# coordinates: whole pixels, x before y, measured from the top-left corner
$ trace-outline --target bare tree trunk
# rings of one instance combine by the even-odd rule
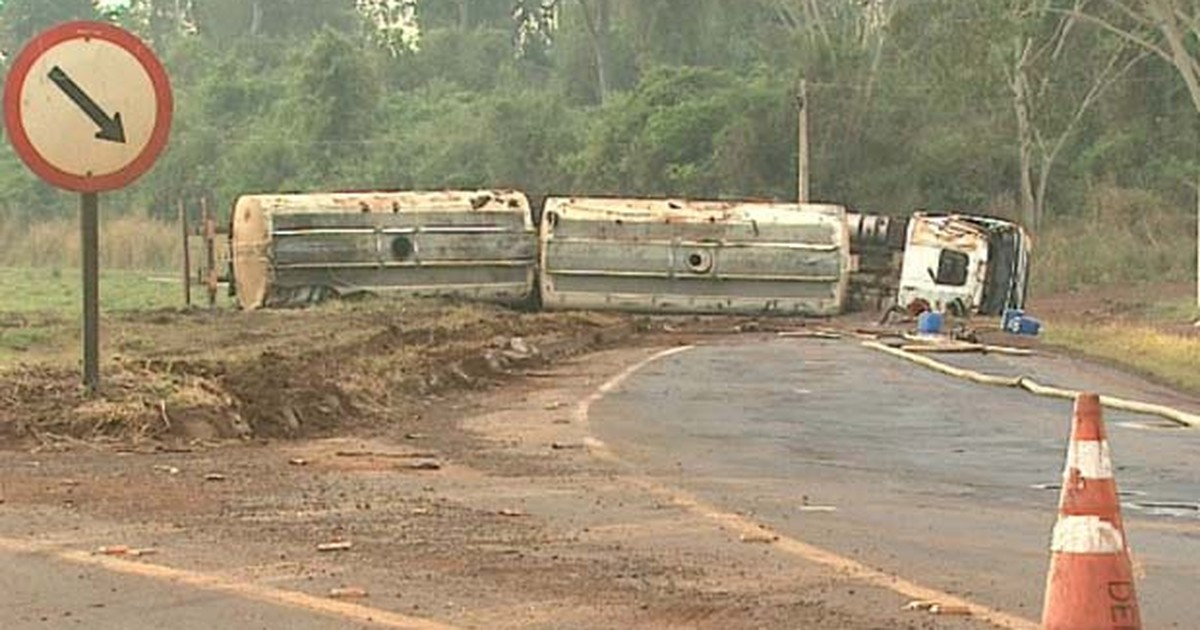
[[[1018,45],[1019,54],[1009,79],[1018,129],[1018,144],[1020,179],[1020,193],[1019,204],[1022,221],[1029,227],[1036,228],[1037,214],[1037,198],[1034,191],[1033,174],[1034,131],[1029,104],[1029,87],[1026,66],[1032,43],[1028,38]]]
[[[459,16],[458,27],[460,32],[468,32],[471,28],[471,17],[470,6],[471,0],[458,0],[459,12]]]
[[[250,35],[253,37],[257,37],[261,30],[263,17],[263,12],[261,4],[261,0],[252,0],[251,4],[252,12],[250,30]]]
[[[589,34],[596,71],[598,98],[602,105],[605,101],[609,92],[608,55],[608,40],[610,29],[610,0],[578,0],[582,11],[584,22]],[[597,9],[593,15],[593,7]]]
[[[876,8],[877,13],[870,13],[862,18],[865,38],[864,45],[871,56],[862,92],[862,96],[859,100],[853,128],[860,138],[865,134],[866,120],[870,111],[888,40],[889,27],[894,14],[894,5],[886,4]]]
[[[1144,0],[1150,13],[1166,40],[1169,51],[1169,61],[1174,65],[1184,81],[1196,109],[1200,112],[1200,65],[1195,57],[1188,49],[1185,43],[1187,35],[1185,26],[1180,24],[1179,16],[1173,9],[1175,3],[1165,0]]]
[[[1047,197],[1053,169],[1062,150],[1086,114],[1110,86],[1150,53],[1146,52],[1129,56],[1129,45],[1125,42],[1113,52],[1105,65],[1092,77],[1090,87],[1075,106],[1071,116],[1060,128],[1050,133],[1037,123],[1037,108],[1047,106],[1054,67],[1064,62],[1062,56],[1067,40],[1086,5],[1086,0],[1076,0],[1073,10],[1064,14],[1050,37],[1035,46],[1034,38],[1028,37],[1017,41],[1014,51],[1016,55],[1009,77],[1018,129],[1019,164],[1021,181],[1020,206],[1023,222],[1035,229],[1040,228],[1045,218]],[[1030,70],[1036,64],[1047,65],[1035,90],[1030,81]],[[1040,9],[1030,6],[1029,11],[1047,11],[1045,5]],[[1035,152],[1040,159],[1038,166],[1034,165]]]

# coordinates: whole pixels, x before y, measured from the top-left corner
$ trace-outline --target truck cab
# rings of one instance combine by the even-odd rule
[[[974,314],[999,315],[1008,309],[1024,309],[1028,283],[1028,269],[1031,241],[1025,230],[1015,223],[992,218],[963,215],[939,215],[916,213],[908,222],[897,301],[905,309],[922,300],[933,310],[962,316]]]

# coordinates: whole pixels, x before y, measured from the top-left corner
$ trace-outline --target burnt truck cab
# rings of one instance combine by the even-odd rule
[[[906,308],[921,300],[937,311],[961,315],[1001,315],[1006,309],[1024,309],[1028,283],[1028,272],[1031,241],[1026,231],[1017,224],[999,219],[966,215],[939,215],[916,213],[908,221],[897,300],[899,306]]]

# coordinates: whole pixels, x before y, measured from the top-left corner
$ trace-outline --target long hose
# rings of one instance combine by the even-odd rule
[[[1023,389],[1039,396],[1073,400],[1080,392],[1040,384],[1027,376],[1007,377],[987,374],[946,364],[926,356],[895,348],[873,341],[866,341],[863,346],[900,358],[944,374],[978,383],[1006,387]],[[1184,412],[1167,406],[1130,400],[1109,396],[1101,396],[1102,406],[1112,409],[1160,417],[1187,428],[1200,428],[1200,415]]]

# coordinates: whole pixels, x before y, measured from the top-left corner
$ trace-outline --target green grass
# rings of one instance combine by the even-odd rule
[[[37,357],[74,352],[78,344],[82,305],[82,288],[81,273],[78,269],[18,268],[0,267],[0,365]],[[167,272],[142,272],[119,270],[107,270],[101,272],[100,285],[101,310],[104,314],[183,307],[182,285]],[[206,299],[202,288],[193,286],[193,305],[203,304]]]
[[[75,316],[82,309],[82,287],[81,272],[77,269],[0,268],[0,313],[51,313],[66,316]],[[183,307],[182,285],[167,273],[114,270],[101,272],[100,285],[101,309],[109,312]],[[193,299],[198,299],[201,293],[195,290]]]

